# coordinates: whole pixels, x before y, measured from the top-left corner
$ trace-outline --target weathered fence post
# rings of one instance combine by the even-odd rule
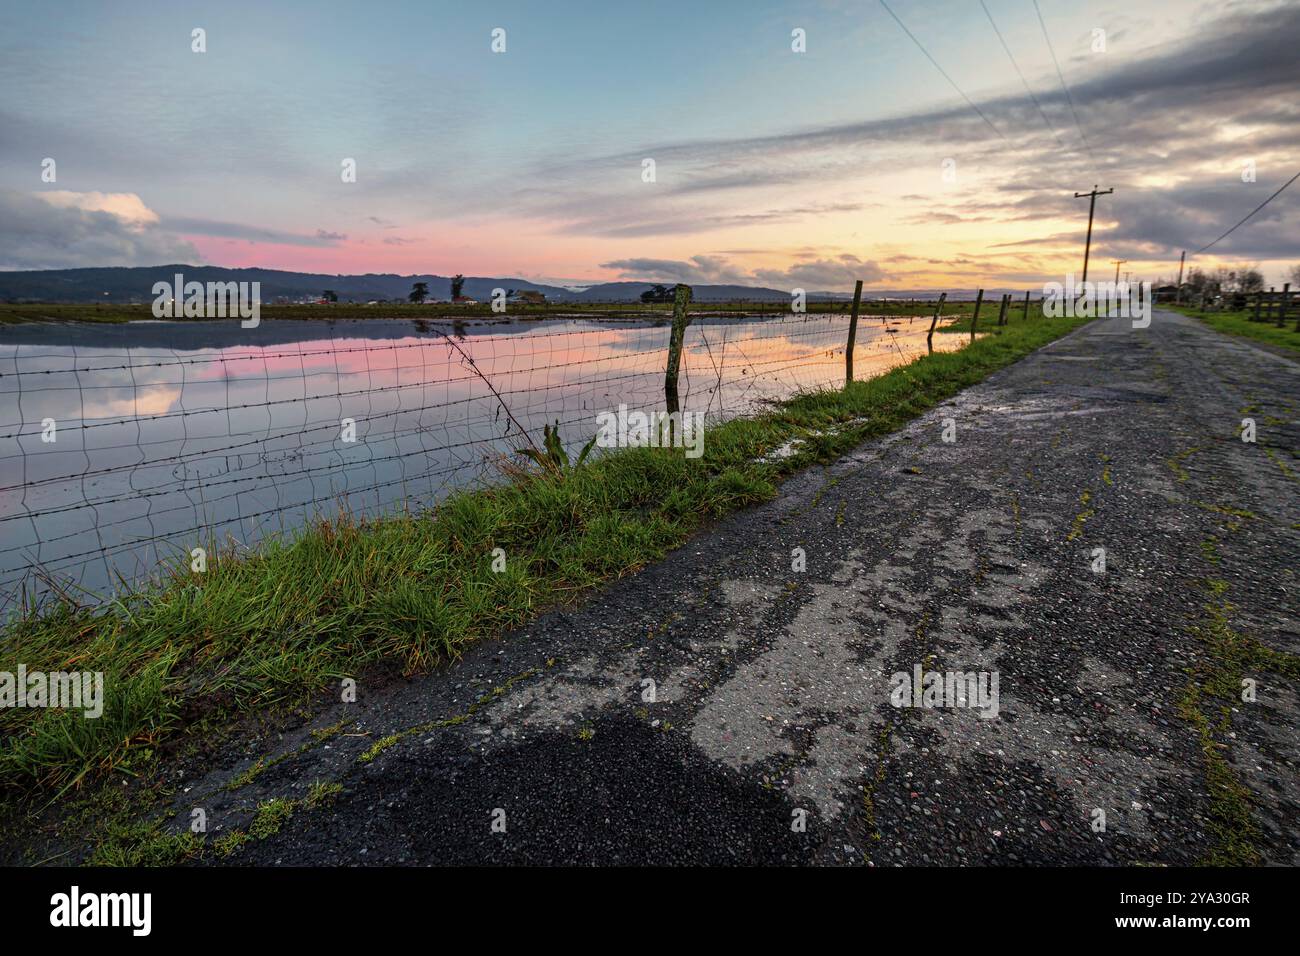
[[[1254,311],[1252,321],[1260,321],[1261,317],[1261,308],[1264,294],[1261,290],[1256,293]]]
[[[1025,294],[1023,317],[1026,322],[1029,318],[1030,298],[1030,292],[1028,289]]]
[[[970,341],[973,343],[975,336],[976,324],[983,297],[984,291],[982,288],[978,290],[976,299],[973,310],[971,324]]]
[[[1004,293],[1001,298],[999,318],[997,323],[999,327],[1006,325],[1008,308],[1010,303],[1010,293]]]
[[[1283,328],[1285,324],[1285,318],[1289,295],[1290,283],[1286,283],[1283,288],[1279,302],[1278,307],[1277,328]]]
[[[946,299],[946,292],[940,294],[930,328],[927,337],[927,347],[929,353],[933,354],[932,341],[933,335],[944,304]]]
[[[678,376],[685,329],[689,321],[687,310],[691,296],[691,286],[684,284],[677,284],[676,290],[665,383],[666,406],[669,413],[679,412]]]
[[[854,381],[853,358],[863,283],[862,280],[856,280],[846,351],[846,369],[845,386],[846,388]]]

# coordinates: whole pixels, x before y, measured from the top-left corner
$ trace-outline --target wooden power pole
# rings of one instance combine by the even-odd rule
[[[1083,270],[1082,283],[1087,281],[1091,236],[1093,225],[1096,198],[1100,195],[1113,194],[1113,188],[1100,192],[1095,184],[1094,189],[1086,193],[1074,193],[1075,198],[1090,197],[1090,207]]]
[[[1111,260],[1116,266],[1115,283],[1118,284],[1119,280],[1120,270],[1120,266],[1129,260]]]

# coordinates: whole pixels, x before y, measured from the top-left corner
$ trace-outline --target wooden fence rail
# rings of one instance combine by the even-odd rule
[[[1288,318],[1295,317],[1296,321],[1294,330],[1300,333],[1300,316],[1295,307],[1295,296],[1291,289],[1291,283],[1286,283],[1280,292],[1271,287],[1268,291],[1261,291],[1254,294],[1253,307],[1248,307],[1250,321],[1275,323],[1277,327],[1283,328]]]

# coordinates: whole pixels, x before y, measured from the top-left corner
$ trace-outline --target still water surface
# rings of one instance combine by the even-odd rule
[[[596,415],[625,403],[630,409],[661,410],[669,326],[663,322],[573,319],[452,324],[402,320],[274,321],[246,331],[236,322],[190,321],[0,326],[0,604],[11,600],[38,567],[96,593],[105,594],[119,575],[134,581],[202,542],[252,546],[268,534],[291,531],[315,514],[374,514],[429,506],[455,488],[500,478],[500,463],[523,443],[502,405],[539,441],[542,425],[558,421],[567,446],[580,447],[597,431]],[[847,316],[696,317],[687,331],[680,384],[683,410],[703,411],[711,422],[756,410],[762,403],[842,382]],[[864,379],[925,352],[928,320],[862,318],[855,350],[855,375]],[[958,348],[965,336],[935,335],[935,348]],[[347,419],[354,423],[355,441],[347,441]]]

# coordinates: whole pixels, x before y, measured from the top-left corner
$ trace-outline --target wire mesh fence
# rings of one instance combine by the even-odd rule
[[[547,424],[558,423],[564,445],[578,448],[596,434],[598,414],[621,406],[644,411],[663,409],[668,322],[572,319],[473,325],[363,320],[341,332],[336,323],[276,322],[274,343],[256,344],[235,323],[193,334],[180,322],[80,330],[71,345],[55,327],[36,339],[0,346],[0,602],[58,587],[102,596],[118,584],[137,582],[197,546],[243,549],[298,528],[315,516],[365,515],[429,508],[454,490],[501,479],[501,464]],[[686,331],[681,370],[682,408],[715,423],[798,393],[842,385],[848,315],[787,315],[763,317],[696,317]],[[858,379],[923,354],[928,320],[864,318],[856,340]]]

